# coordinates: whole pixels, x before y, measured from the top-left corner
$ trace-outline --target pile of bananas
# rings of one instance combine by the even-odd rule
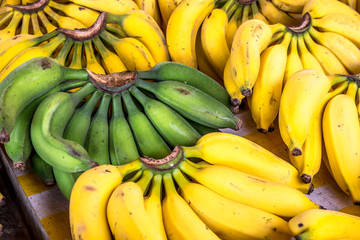
[[[292,165],[252,142],[241,137],[227,133],[218,132],[203,135],[195,145],[186,147],[176,146],[169,155],[161,159],[142,157],[122,166],[104,165],[87,170],[77,180],[72,191],[69,210],[71,229],[73,239],[111,239],[111,235],[118,239],[278,239],[290,239],[291,233],[286,220],[308,210],[321,208],[321,206],[311,201],[303,192],[311,191],[311,184],[305,184],[300,182]],[[164,185],[165,192],[161,193]]]
[[[161,62],[152,69],[145,71],[127,71],[106,75],[96,74],[87,69],[77,69],[65,67],[52,58],[39,57],[31,59],[14,70],[0,84],[1,123],[0,141],[5,144],[5,149],[8,155],[14,162],[16,168],[24,168],[25,160],[30,156],[34,172],[38,174],[49,186],[53,170],[57,184],[66,197],[70,196],[72,185],[81,172],[100,164],[122,165],[143,156],[158,158],[166,157],[171,151],[171,147],[178,145],[188,146],[194,144],[203,134],[225,128],[240,129],[241,121],[229,110],[229,97],[226,91],[215,81],[199,71],[182,64],[171,62]],[[72,92],[66,91],[78,88]],[[35,151],[30,155],[33,147]]]
[[[100,14],[94,23],[89,28],[71,29],[59,28],[49,33],[30,39],[19,41],[12,39],[9,41],[15,41],[11,46],[0,53],[0,80],[4,79],[8,74],[23,63],[30,59],[37,57],[50,57],[55,59],[62,65],[73,68],[86,68],[96,73],[103,74],[107,73],[120,72],[127,70],[149,70],[157,63],[170,60],[168,50],[161,30],[151,17],[141,10],[133,10],[122,15],[118,15],[104,12]]]

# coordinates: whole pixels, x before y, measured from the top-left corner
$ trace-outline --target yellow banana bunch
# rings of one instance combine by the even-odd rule
[[[330,210],[322,210],[312,209],[304,212],[296,216],[289,221],[289,226],[293,235],[294,235],[296,239],[302,240],[309,239],[323,240],[332,239],[360,239],[360,233],[358,230],[360,226],[360,218],[357,216],[336,211]]]

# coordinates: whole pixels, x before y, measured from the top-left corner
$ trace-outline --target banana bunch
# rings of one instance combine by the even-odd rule
[[[229,97],[225,89],[209,77],[197,70],[182,64],[168,61],[157,64],[153,69],[144,71],[128,71],[113,73],[108,75],[96,74],[87,69],[78,69],[66,67],[54,59],[46,57],[37,57],[25,62],[9,74],[0,84],[1,123],[0,142],[4,143],[6,152],[17,169],[24,169],[28,157],[34,171],[47,186],[57,183],[62,193],[69,198],[73,184],[82,172],[95,166],[107,164],[122,165],[143,156],[158,158],[166,157],[176,145],[188,146],[194,144],[204,134],[223,128],[240,129],[241,121],[229,110]]]
[[[72,30],[64,28],[59,28],[46,34],[33,38],[16,42],[6,49],[0,55],[0,81],[4,79],[10,72],[28,60],[37,57],[50,57],[55,59],[63,65],[72,68],[87,68],[93,72],[101,74],[107,74],[115,72],[120,72],[128,70],[149,70],[157,63],[170,59],[164,36],[160,28],[150,16],[141,10],[134,10],[122,15],[117,15],[103,12],[98,17],[94,24],[87,28],[81,28]]]
[[[358,13],[360,10],[360,2],[359,4],[357,0],[339,0],[342,2],[348,5],[352,8],[356,10]]]
[[[69,213],[71,229],[73,239],[111,239],[112,235],[116,239],[279,239],[290,239],[291,233],[286,220],[308,210],[322,208],[311,200],[307,196],[292,186],[303,183],[291,183],[291,178],[288,172],[297,172],[291,165],[250,141],[233,134],[218,132],[204,135],[194,146],[175,146],[170,154],[160,159],[141,157],[121,166],[103,165],[85,171],[77,180],[71,193]],[[264,178],[253,174],[261,174]]]
[[[295,237],[295,239],[304,240],[316,239],[317,240],[340,239],[359,239],[360,235],[358,230],[360,225],[360,218],[353,215],[330,210],[311,209],[304,212],[290,219],[289,224],[290,229],[292,233]]]

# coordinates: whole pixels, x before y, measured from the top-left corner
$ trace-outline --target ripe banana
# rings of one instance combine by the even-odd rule
[[[324,72],[324,71],[321,65],[317,59],[314,55],[310,53],[305,44],[305,42],[303,37],[302,35],[297,37],[298,43],[299,53],[301,61],[302,61],[303,69],[314,69],[319,71]]]
[[[82,174],[80,176],[74,184],[70,199],[69,208],[69,212],[70,226],[72,238],[76,240],[85,239],[92,240],[105,239],[112,240],[112,235],[108,224],[106,206],[111,195],[114,190],[122,181],[125,175],[140,169],[143,164],[139,161],[134,161],[130,163],[122,166],[103,165],[90,169]]]
[[[360,218],[357,216],[336,211],[330,210],[324,210],[312,209],[304,212],[296,216],[289,221],[289,226],[293,235],[294,235],[296,239],[302,240],[309,239],[323,240],[328,239],[360,239],[360,232],[358,231],[360,224]]]
[[[86,61],[85,65],[87,69],[95,73],[100,74],[105,74],[105,71],[103,67],[99,62],[95,55],[94,49],[90,40],[88,40],[83,42],[85,54]]]
[[[284,85],[285,85],[289,78],[296,72],[303,69],[303,67],[301,59],[299,55],[297,44],[297,37],[295,34],[292,38],[290,45],[290,50],[289,48],[288,54],[285,71],[284,81]]]
[[[304,5],[310,0],[291,1],[293,0],[272,0],[273,4],[283,11],[285,12],[300,13],[301,13],[304,7]]]
[[[274,24],[279,23],[281,23],[287,26],[294,26],[297,24],[296,20],[285,11],[280,10],[274,3],[273,1],[262,0],[258,0],[260,8],[260,10],[262,13],[270,23]],[[302,1],[296,1],[297,2],[295,3],[300,2]]]
[[[233,80],[230,67],[230,59],[229,57],[225,66],[223,80],[225,89],[227,91],[231,98],[231,103],[232,109],[231,109],[233,113],[237,113],[239,107],[241,103],[245,96],[241,94],[240,90],[237,86]]]
[[[212,165],[208,166],[204,165],[198,165],[187,160],[180,162],[180,169],[189,176],[199,183],[219,194],[230,199],[259,209],[276,215],[282,217],[292,217],[306,210],[320,208],[322,207],[313,202],[304,194],[295,188],[258,177],[243,172],[229,167],[218,165]]]
[[[170,55],[172,60],[192,67],[197,68],[197,62],[195,50],[195,43],[198,30],[201,24],[205,18],[211,11],[215,6],[215,0],[201,0],[195,1],[187,0],[183,0],[174,10],[171,15],[168,22],[166,30],[166,39]]]
[[[360,19],[360,14],[353,9],[349,6],[337,0],[311,0],[305,4],[302,12],[303,14],[307,12],[314,18],[320,18],[328,14],[333,13],[341,13],[345,15],[350,16],[356,19]]]
[[[19,24],[24,14],[19,11],[13,11],[13,14],[11,15],[11,19],[8,25],[4,29],[0,30],[0,43],[1,43],[7,40],[15,35]]]
[[[254,86],[252,95],[248,97],[249,106],[252,117],[256,124],[258,131],[265,133],[269,132],[269,128],[273,123],[278,114],[283,83],[287,59],[288,47],[292,38],[292,34],[287,31],[281,43],[273,45],[264,50],[260,58],[260,69]]]
[[[101,12],[106,12],[119,15],[122,14],[127,13],[127,12],[132,10],[139,9],[137,5],[134,1],[130,0],[124,0],[120,1],[114,0],[102,0],[101,4],[100,5],[97,1],[89,0],[69,0],[72,2],[76,4],[84,6]]]
[[[281,96],[279,114],[279,127],[281,136],[288,148],[291,154],[295,156],[298,156],[302,154],[302,147],[308,135],[310,123],[313,116],[319,106],[319,102],[323,99],[325,95],[331,88],[331,82],[324,73],[314,69],[304,69],[293,74],[288,80],[285,85]]]
[[[74,18],[60,15],[51,9],[49,5],[43,8],[43,11],[52,19],[57,23],[58,27],[73,30],[73,29],[82,28],[86,28],[86,26],[82,23]]]
[[[185,158],[199,158],[204,160],[209,163],[224,166],[231,167],[249,174],[276,182],[288,185],[305,193],[310,193],[313,188],[311,184],[305,184],[300,181],[299,176],[299,172],[289,163],[262,147],[242,137],[228,133],[217,132],[207,134],[201,137],[196,145],[187,147],[182,146]]]
[[[170,17],[175,8],[179,5],[182,0],[157,0],[162,19],[164,28],[165,30],[168,23]]]
[[[162,21],[160,13],[159,4],[157,0],[135,0],[139,8],[145,12],[153,18],[160,27],[162,23],[161,21]]]
[[[202,185],[197,183],[191,182],[185,178],[179,169],[175,169],[172,174],[175,180],[180,187],[181,191],[181,195],[203,222],[222,239],[236,240],[243,239],[275,239],[273,240],[288,239],[291,235],[290,230],[286,221],[275,215],[269,213],[226,198]],[[269,218],[272,221],[268,222]]]

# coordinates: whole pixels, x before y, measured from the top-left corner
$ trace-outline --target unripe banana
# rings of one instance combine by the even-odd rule
[[[32,151],[31,156],[30,154],[29,158],[31,169],[41,180],[44,185],[50,187],[50,186],[54,186],[56,184],[56,180],[55,180],[52,167],[42,159],[39,156],[35,151]]]

